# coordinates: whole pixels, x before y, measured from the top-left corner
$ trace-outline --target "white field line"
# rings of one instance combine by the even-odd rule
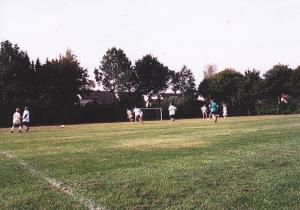
[[[43,179],[49,184],[53,187],[72,197],[73,200],[77,201],[84,206],[90,210],[106,210],[106,208],[101,206],[99,206],[93,201],[92,200],[82,196],[74,191],[71,187],[67,186],[60,181],[57,180],[49,177],[40,171],[39,171],[31,166],[26,162],[18,157],[14,155],[4,151],[0,151],[0,153],[6,156],[7,158],[15,160],[33,175],[37,176]]]

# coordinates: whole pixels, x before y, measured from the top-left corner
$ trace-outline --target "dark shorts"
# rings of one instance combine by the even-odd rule
[[[217,115],[219,113],[215,112],[211,112],[211,114]]]
[[[29,122],[23,122],[22,124],[26,126],[29,126]]]
[[[170,118],[175,118],[175,115],[170,115]]]

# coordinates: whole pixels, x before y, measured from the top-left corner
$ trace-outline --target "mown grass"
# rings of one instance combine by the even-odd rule
[[[147,122],[143,125],[122,123],[75,125],[67,126],[63,129],[56,127],[33,127],[30,133],[17,134],[8,134],[8,129],[0,129],[0,151],[8,152],[17,156],[27,162],[36,169],[47,175],[63,182],[74,189],[82,195],[109,209],[300,209],[300,119],[299,115],[281,116],[240,117],[221,119],[216,125],[211,121],[204,121],[200,119],[186,120],[179,120],[173,125],[166,121],[161,124],[156,122]],[[79,209],[84,207],[74,200],[33,175],[15,161],[0,155],[0,209]]]

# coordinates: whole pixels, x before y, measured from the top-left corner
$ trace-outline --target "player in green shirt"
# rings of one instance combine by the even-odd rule
[[[218,117],[218,104],[212,100],[210,102],[210,108],[212,116],[216,124]]]

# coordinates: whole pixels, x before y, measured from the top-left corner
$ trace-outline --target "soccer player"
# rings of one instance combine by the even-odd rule
[[[218,116],[218,107],[217,103],[213,101],[213,100],[212,98],[210,105],[211,113],[215,123],[217,122]]]
[[[223,109],[222,111],[223,113],[223,117],[226,118],[228,114],[227,110],[227,106],[223,101],[222,105]]]
[[[143,125],[143,120],[142,116],[143,118],[143,114],[142,110],[136,107],[133,109],[133,111],[135,115],[135,121],[140,121]]]
[[[171,102],[168,109],[170,118],[170,120],[173,122],[171,123],[175,122],[175,114],[177,110],[177,108],[176,107],[172,105],[172,104]]]
[[[22,120],[23,118],[22,122],[24,129],[26,132],[29,130],[30,114],[28,108],[29,107],[25,107],[23,114]]]
[[[204,104],[201,108],[203,119],[207,119],[208,118],[207,109],[206,105]]]
[[[16,108],[16,111],[13,116],[13,123],[12,127],[10,131],[10,133],[13,133],[14,132],[14,128],[17,127],[18,127],[18,131],[21,132],[22,132],[21,129],[22,128],[21,125],[21,118],[20,109],[18,108]]]
[[[134,119],[133,118],[133,114],[131,110],[129,109],[127,109],[127,117],[129,121],[129,122],[133,123]]]

